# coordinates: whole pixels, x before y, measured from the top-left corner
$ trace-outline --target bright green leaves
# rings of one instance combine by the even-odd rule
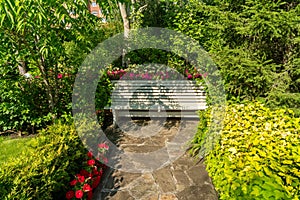
[[[74,127],[60,124],[49,126],[47,130],[42,130],[39,136],[33,141],[32,146],[27,148],[26,151],[21,154],[16,158],[12,158],[5,163],[1,165],[0,172],[1,183],[0,186],[0,199],[45,199],[64,199],[65,197],[66,184],[68,184],[72,175],[77,173],[80,169],[78,163],[81,162],[85,155],[85,149],[77,135]]]
[[[272,111],[259,103],[249,103],[245,105],[229,105],[226,110],[226,115],[220,141],[215,148],[206,158],[207,169],[219,194],[221,199],[298,199],[300,192],[299,188],[300,182],[300,127],[299,118],[295,118],[290,110],[284,110],[284,109]],[[206,129],[200,123],[197,135],[193,142],[197,143],[194,147],[194,152],[196,152],[202,139],[198,139],[204,137]],[[206,115],[206,120],[209,121],[210,117]]]

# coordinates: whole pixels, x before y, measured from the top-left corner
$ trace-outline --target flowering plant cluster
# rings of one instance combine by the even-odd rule
[[[105,143],[102,143],[98,144],[98,153],[97,158],[94,158],[94,155],[91,150],[87,153],[85,163],[83,168],[80,172],[80,173],[75,175],[73,180],[69,183],[71,188],[66,194],[66,199],[72,199],[91,200],[93,195],[93,191],[99,184],[100,183],[103,172],[106,168],[106,165],[105,165],[108,161],[105,155],[109,148],[107,144]]]
[[[125,70],[121,69],[122,70],[117,70],[107,71],[107,73],[108,77],[112,80],[118,80],[121,78],[124,80],[176,80],[181,79],[185,76],[188,80],[192,80],[204,77],[204,79],[207,75],[207,73],[201,74],[196,71],[196,70],[193,72],[189,72],[188,68],[185,70],[185,74],[183,75],[175,71],[163,71],[151,73],[151,72],[140,73],[138,72],[126,72]]]

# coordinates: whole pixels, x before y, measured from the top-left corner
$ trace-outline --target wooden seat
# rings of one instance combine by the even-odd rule
[[[113,110],[114,121],[121,117],[165,117],[188,118],[198,118],[196,111],[206,109],[206,97],[204,89],[202,86],[197,86],[195,81],[181,80],[120,80],[116,81],[113,81],[114,87],[111,97],[111,106],[106,108]]]

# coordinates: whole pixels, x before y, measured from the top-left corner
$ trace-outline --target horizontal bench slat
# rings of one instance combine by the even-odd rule
[[[203,91],[187,90],[186,91],[170,90],[166,92],[165,91],[157,90],[114,90],[112,93],[112,95],[125,94],[141,94],[143,93],[148,94],[152,94],[156,95],[163,94],[161,93],[168,95],[166,94],[173,95],[186,95],[190,96],[195,95],[201,95],[207,94]]]
[[[189,86],[187,87],[195,88],[204,89],[204,87],[202,86],[197,85],[193,84],[181,84],[173,83],[165,84],[155,83],[149,84],[151,83],[147,84],[146,83],[142,84],[139,84],[137,83],[130,85],[124,83],[123,85],[116,84],[115,86],[118,87],[128,87],[132,88],[141,87],[155,87],[166,88],[170,87],[171,88],[177,86]]]
[[[125,84],[133,84],[131,83],[138,84],[158,84],[156,83],[165,84],[171,83],[175,84],[173,83],[180,84],[196,84],[196,81],[190,80],[128,80],[122,79],[124,80],[113,80],[111,81],[112,83],[120,85]]]
[[[204,100],[207,98],[204,96],[171,96],[157,96],[153,95],[149,96],[145,95],[136,97],[137,96],[124,95],[122,96],[114,96],[113,95],[112,100],[120,100],[118,99],[127,100],[125,99],[131,100],[135,100],[139,99],[144,100],[148,100],[153,99],[158,100],[162,99],[163,100],[177,101],[192,100]]]
[[[174,106],[170,106],[161,108],[161,110],[171,111],[174,110],[194,110],[205,109],[208,107],[204,104],[200,104],[196,105],[189,106],[189,105]],[[113,105],[109,107],[110,109],[121,110],[153,110],[158,110],[158,108],[153,106],[139,106],[121,105]]]
[[[152,112],[134,111],[129,111],[131,112],[125,111],[118,111],[118,115],[120,116],[127,117],[159,117],[163,116],[172,117],[194,118],[198,118],[199,117],[196,112],[198,111],[182,111],[168,112],[164,113],[160,112]]]

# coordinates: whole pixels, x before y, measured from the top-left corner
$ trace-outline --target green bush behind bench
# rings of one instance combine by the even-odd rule
[[[226,115],[220,141],[216,145],[206,158],[207,169],[219,194],[221,199],[299,199],[300,194],[300,118],[295,118],[292,111],[283,109],[272,111],[259,103],[250,103],[246,105],[229,105],[226,109]],[[210,110],[202,112],[200,116],[204,120],[199,126],[198,132],[193,142],[194,144],[193,153],[197,152],[208,128],[210,123]]]
[[[85,154],[85,150],[80,139],[78,137],[73,126],[57,124],[41,131],[35,142],[24,152],[19,156],[11,159],[0,167],[0,178],[1,182],[0,187],[0,199],[4,200],[21,199],[41,199],[45,200],[50,199],[64,199],[66,189],[70,180],[70,175],[78,172]]]

